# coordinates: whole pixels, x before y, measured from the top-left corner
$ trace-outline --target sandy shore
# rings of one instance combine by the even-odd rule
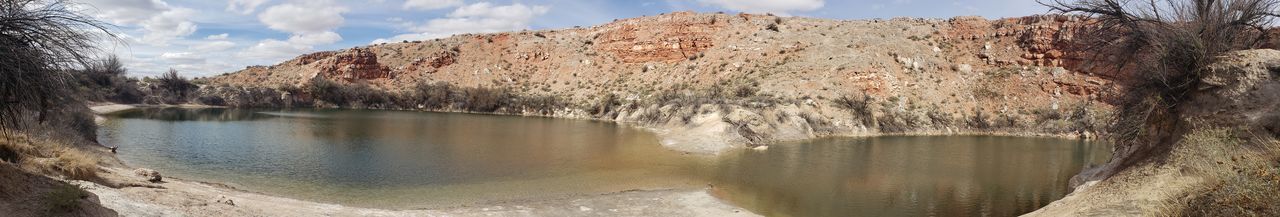
[[[136,108],[138,107],[133,105],[117,104],[103,104],[99,105],[91,106],[90,109],[96,114],[108,114],[127,110]]]
[[[77,181],[72,182],[95,194],[103,206],[117,211],[122,216],[759,216],[746,210],[729,205],[712,196],[703,189],[684,189],[629,191],[569,198],[558,198],[535,201],[502,202],[477,206],[422,210],[385,210],[342,206],[267,195],[239,190],[222,185],[169,178],[159,183],[150,183],[135,175],[127,168],[105,168],[102,176],[109,185],[126,187],[115,188],[93,182]]]

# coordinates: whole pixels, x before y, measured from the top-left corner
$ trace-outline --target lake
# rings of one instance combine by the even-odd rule
[[[1063,139],[971,136],[835,138],[772,145],[768,151],[736,150],[713,157],[665,150],[651,132],[605,122],[546,118],[393,111],[325,110],[272,110],[151,108],[113,114],[99,131],[101,143],[120,146],[119,157],[131,166],[156,169],[169,176],[222,183],[250,191],[353,206],[398,209],[432,208],[506,201],[569,197],[641,189],[698,189],[713,186],[712,193],[730,203],[767,216],[1010,216],[1028,212],[1066,195],[1068,179],[1086,165],[1103,163],[1109,156],[1108,144]]]

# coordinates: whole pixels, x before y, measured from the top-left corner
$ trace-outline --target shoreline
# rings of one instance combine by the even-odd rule
[[[277,216],[479,216],[506,215],[571,216],[605,215],[614,216],[758,216],[745,209],[730,205],[714,197],[704,189],[675,189],[631,190],[598,194],[543,198],[518,201],[506,201],[454,207],[397,210],[354,207],[278,196],[242,190],[219,184],[174,178],[158,183],[150,183],[131,175],[129,168],[110,167],[104,169],[103,177],[109,182],[128,187],[116,188],[88,181],[69,181],[95,194],[103,206],[118,211],[121,216],[162,216],[183,215],[206,216],[252,216],[256,215]]]
[[[525,216],[589,216],[759,216],[743,208],[734,207],[715,198],[703,189],[674,189],[628,190],[611,193],[544,198],[479,204],[468,206],[422,209],[387,209],[350,207],[339,204],[312,202],[306,199],[288,198],[233,188],[223,185],[178,179],[171,179],[157,183],[148,183],[140,177],[132,176],[128,167],[105,167],[104,179],[115,185],[124,185],[124,188],[111,188],[111,186],[75,180],[69,182],[78,185],[96,195],[103,207],[114,209],[122,216],[263,216],[355,216],[509,216],[516,213]]]

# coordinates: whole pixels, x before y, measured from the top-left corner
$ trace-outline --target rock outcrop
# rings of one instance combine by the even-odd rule
[[[379,63],[377,54],[367,49],[359,49],[357,48],[344,51],[319,60],[313,61],[314,66],[317,70],[317,76],[322,76],[323,78],[348,81],[382,79],[393,79],[392,75],[389,68]],[[298,61],[301,63],[306,61]]]
[[[162,177],[159,172],[158,172],[154,170],[143,168],[139,168],[134,170],[134,174],[145,179],[146,180],[150,182],[160,182],[162,181]]]
[[[718,19],[748,19],[747,16],[736,18],[694,16],[689,12],[679,12],[668,16],[660,17],[658,21],[643,18],[627,19],[605,25],[599,28],[600,33],[594,37],[594,49],[610,53],[624,63],[640,63],[660,61],[664,62],[685,60],[692,57],[696,58],[703,51],[715,45],[717,32],[724,30],[727,21]]]

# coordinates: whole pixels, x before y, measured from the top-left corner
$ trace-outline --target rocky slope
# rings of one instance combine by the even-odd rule
[[[663,135],[667,145],[684,151],[713,153],[730,147],[832,135],[874,135],[890,133],[1006,133],[1052,135],[1091,135],[1110,106],[1106,104],[1115,75],[1086,65],[1073,45],[1074,36],[1087,24],[1074,16],[1036,16],[996,20],[968,17],[948,19],[836,20],[744,14],[702,14],[681,12],[621,20],[598,26],[557,30],[461,35],[436,40],[383,44],[310,54],[273,66],[256,66],[206,80],[212,86],[302,87],[318,79],[348,83],[362,83],[391,92],[409,92],[416,84],[443,82],[461,87],[505,88],[519,95],[554,96],[565,103],[549,116],[611,120],[651,128]]]

